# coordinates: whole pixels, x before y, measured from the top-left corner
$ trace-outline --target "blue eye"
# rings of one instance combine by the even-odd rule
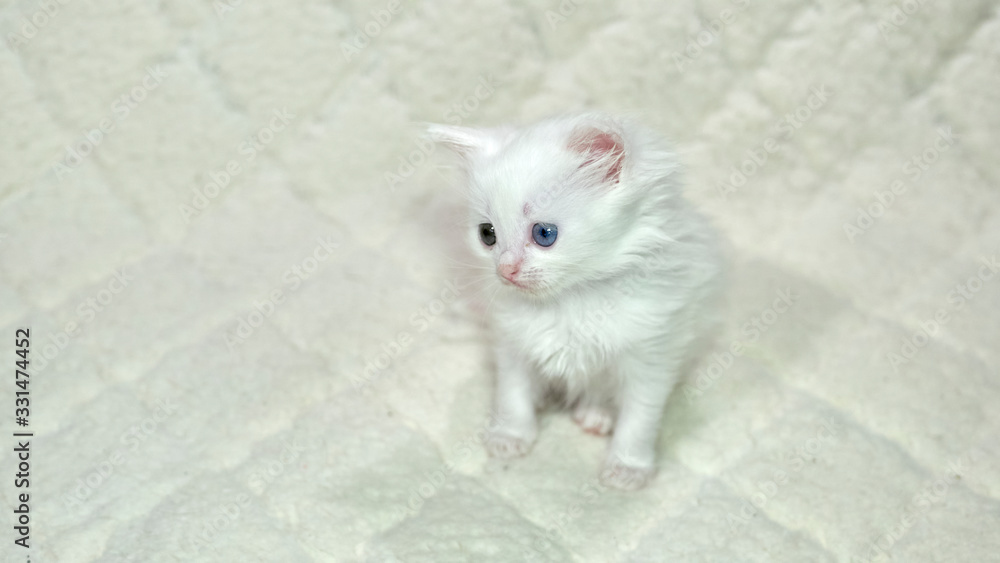
[[[536,223],[532,228],[532,235],[535,242],[542,247],[549,247],[556,241],[558,229],[556,225],[545,223]]]

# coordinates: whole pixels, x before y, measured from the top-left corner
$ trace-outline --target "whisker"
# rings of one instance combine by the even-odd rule
[[[496,299],[497,296],[502,289],[502,286],[499,284],[495,284],[496,290],[493,294],[493,296],[486,310],[486,316],[488,317],[491,308]]]

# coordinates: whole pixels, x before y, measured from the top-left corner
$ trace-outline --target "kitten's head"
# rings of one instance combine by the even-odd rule
[[[636,147],[623,124],[607,116],[589,114],[548,120],[527,128],[476,129],[439,125],[430,126],[429,136],[458,155],[467,176],[471,218],[468,233],[478,254],[489,261],[499,281],[510,290],[535,298],[549,297],[573,286],[608,277],[623,263],[636,229],[637,186],[634,180]]]

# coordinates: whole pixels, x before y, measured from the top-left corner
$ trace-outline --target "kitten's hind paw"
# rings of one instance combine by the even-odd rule
[[[506,434],[495,432],[490,432],[486,441],[486,448],[490,456],[503,459],[523,456],[531,449],[532,443],[527,440]]]
[[[655,466],[649,467],[638,467],[626,465],[616,457],[609,457],[605,462],[599,477],[602,484],[606,486],[622,490],[632,491],[644,487],[652,478],[656,472]]]
[[[606,409],[600,407],[580,405],[574,408],[572,418],[585,432],[600,436],[608,435],[614,427],[614,419],[612,413]]]

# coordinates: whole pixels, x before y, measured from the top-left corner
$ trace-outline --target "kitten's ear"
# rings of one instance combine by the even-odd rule
[[[619,182],[622,170],[626,160],[626,149],[623,136],[616,126],[606,126],[584,125],[577,128],[571,133],[568,145],[570,149],[585,156],[585,160],[581,168],[591,168],[597,171],[603,183],[615,184]]]
[[[425,136],[431,140],[447,148],[461,158],[463,162],[468,163],[478,156],[484,156],[493,154],[501,148],[509,135],[509,131],[498,129],[479,129],[448,125],[428,124]]]

